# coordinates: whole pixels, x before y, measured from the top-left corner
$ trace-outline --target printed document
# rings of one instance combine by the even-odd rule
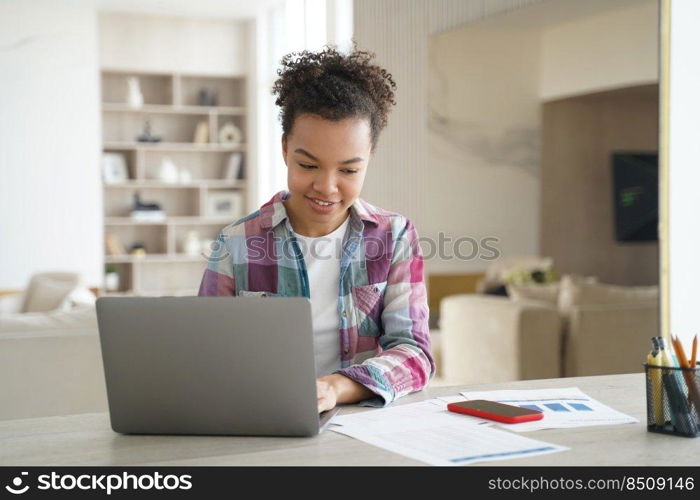
[[[355,424],[362,425],[389,423],[392,425],[400,425],[404,420],[410,425],[413,421],[437,416],[442,419],[446,418],[449,419],[459,417],[460,421],[466,421],[473,424],[485,424],[489,425],[494,422],[477,417],[457,415],[447,411],[447,402],[443,401],[442,398],[438,398],[419,402],[399,405],[381,409],[371,410],[353,414],[347,414],[337,415],[332,419],[332,424],[343,425],[351,425]],[[462,400],[465,398],[459,397],[457,398]]]
[[[385,422],[366,425],[347,425],[330,427],[332,431],[343,434],[398,454],[436,466],[454,466],[479,462],[528,457],[562,451],[568,448],[506,432],[487,425],[476,425],[461,415],[454,414],[449,416],[454,418],[440,420],[436,418],[414,420],[412,424],[404,422],[400,425],[393,425],[389,422]]]
[[[439,398],[425,401],[335,417],[329,430],[346,435],[384,449],[433,465],[462,465],[482,461],[490,461],[545,454],[569,449],[561,446],[527,438],[492,428],[492,421],[448,411],[446,401]]]

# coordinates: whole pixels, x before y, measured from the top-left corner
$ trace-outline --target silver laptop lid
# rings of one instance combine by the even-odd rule
[[[310,301],[305,298],[195,297],[105,297],[97,300],[97,314],[112,428],[119,433],[308,436],[319,433]]]

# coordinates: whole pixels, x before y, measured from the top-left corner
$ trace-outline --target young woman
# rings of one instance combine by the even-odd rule
[[[346,55],[328,47],[316,53],[306,51],[285,56],[273,88],[282,123],[282,152],[288,171],[288,191],[279,192],[257,211],[221,230],[218,249],[210,258],[200,288],[199,296],[305,296],[311,299],[319,413],[344,402],[383,407],[399,397],[425,387],[436,368],[430,350],[427,301],[423,272],[423,261],[415,228],[406,217],[377,208],[359,198],[370,161],[394,98],[395,82],[385,70],[371,63],[374,54],[356,50]]]

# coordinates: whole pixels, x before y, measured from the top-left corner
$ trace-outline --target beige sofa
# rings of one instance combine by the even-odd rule
[[[563,279],[561,291],[554,295],[556,303],[541,299],[552,296],[551,286],[537,290],[538,301],[522,297],[517,300],[511,298],[474,294],[446,297],[441,303],[440,326],[440,383],[459,384],[497,382],[510,380],[639,372],[650,347],[649,339],[659,333],[658,287],[622,287]]]
[[[0,402],[0,420],[27,418],[78,413],[107,411],[107,401],[95,310],[93,306],[83,306],[66,311],[4,315],[0,318]]]

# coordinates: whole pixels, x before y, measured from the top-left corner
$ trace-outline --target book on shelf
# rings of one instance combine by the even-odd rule
[[[131,218],[136,221],[159,222],[166,220],[166,215],[164,211],[160,210],[133,210],[131,213]]]
[[[113,233],[109,232],[105,234],[105,244],[106,250],[108,255],[125,255],[127,252],[119,236]]]
[[[241,179],[242,169],[243,157],[242,153],[238,152],[234,152],[229,155],[223,169],[222,178],[228,180],[236,180]]]

